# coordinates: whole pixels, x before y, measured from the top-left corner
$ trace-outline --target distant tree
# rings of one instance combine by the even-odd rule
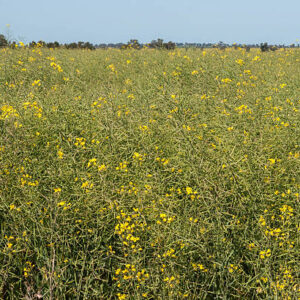
[[[168,50],[174,50],[176,48],[176,44],[173,42],[169,41],[168,43],[164,43],[164,48]]]
[[[70,43],[65,45],[67,49],[74,49],[78,48],[78,44],[74,42]]]
[[[47,48],[57,48],[61,45],[56,41],[54,42],[50,42],[46,44]]]
[[[46,47],[49,48],[54,48],[54,43],[50,42],[46,44]]]
[[[95,50],[96,49],[94,45],[89,42],[85,42],[82,47],[86,49],[93,50]]]
[[[67,49],[87,49],[94,50],[97,48],[94,45],[88,42],[84,42],[80,41],[79,42],[75,43],[77,42],[68,43],[70,44],[66,44],[63,46]],[[52,43],[54,44],[57,42]]]
[[[0,48],[3,47],[7,47],[8,46],[8,42],[3,34],[0,34]]]
[[[157,44],[157,48],[162,49],[163,47],[163,39],[158,38],[156,44]]]
[[[163,39],[158,38],[157,40],[152,40],[150,44],[149,45],[150,48],[161,49],[163,48]]]
[[[149,48],[159,49],[163,49],[172,50],[176,48],[176,44],[173,42],[169,41],[168,43],[164,43],[163,40],[163,39],[158,38],[160,39],[154,40],[153,39],[149,45]]]
[[[40,42],[39,40],[37,44],[41,47],[45,47],[46,45],[45,41],[40,40]]]
[[[80,41],[77,43],[79,49],[80,48],[85,48],[83,47],[84,43],[85,42]]]
[[[107,44],[103,43],[102,43],[98,45],[98,49],[99,48],[107,49]]]
[[[29,43],[29,47],[32,48],[34,48],[35,47],[37,43],[34,41],[33,41]]]
[[[269,50],[269,48],[268,43],[264,42],[266,43],[261,43],[260,48],[262,52],[270,51]]]

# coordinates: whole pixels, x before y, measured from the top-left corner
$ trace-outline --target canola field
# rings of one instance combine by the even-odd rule
[[[27,48],[21,44],[15,49],[0,49],[0,299],[284,299],[300,299],[299,272],[299,223],[300,53],[300,49],[282,49],[275,52],[262,52],[258,49],[227,49],[223,51],[217,49],[135,50],[78,50]]]

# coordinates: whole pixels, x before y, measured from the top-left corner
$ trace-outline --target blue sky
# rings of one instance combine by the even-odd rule
[[[77,41],[89,41],[93,43],[126,42],[134,37],[143,42],[149,42],[154,39],[161,38],[167,41],[184,42],[217,42],[221,41],[229,43],[258,43],[262,42],[291,44],[300,38],[300,0],[250,0],[204,0],[112,0],[108,1],[98,0],[50,0],[0,0],[0,32],[6,34],[6,24],[10,24],[10,34],[16,39],[26,42],[38,40],[66,42]]]

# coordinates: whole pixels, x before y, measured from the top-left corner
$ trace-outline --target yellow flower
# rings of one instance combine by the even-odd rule
[[[125,300],[127,297],[127,295],[125,294],[118,293],[117,295],[119,300]]]
[[[232,80],[229,78],[225,78],[221,80],[221,82],[226,83],[230,83]]]
[[[248,245],[248,249],[251,250],[255,247],[255,244],[254,243],[251,243]]]
[[[60,149],[57,153],[59,159],[62,159],[64,154]]]
[[[61,192],[61,188],[57,187],[59,188],[54,188],[54,193],[56,193]]]
[[[40,84],[41,80],[34,80],[34,83],[33,81],[32,86],[37,86],[35,85],[40,86],[41,86],[41,82]]]
[[[87,167],[90,167],[92,165],[96,165],[97,159],[95,158],[91,159],[90,159],[88,163]]]
[[[193,191],[191,187],[186,187],[186,192],[188,195],[192,193]]]
[[[259,254],[261,259],[263,259],[271,256],[271,251],[272,250],[268,249],[265,251],[260,251],[260,253]]]
[[[242,66],[244,63],[245,62],[241,59],[237,59],[236,62],[238,64]]]
[[[266,226],[266,222],[263,216],[260,216],[260,217],[259,221],[261,226]]]
[[[275,164],[275,161],[277,160],[273,159],[268,159],[270,162],[270,164]]]
[[[98,171],[102,172],[100,171],[104,171],[108,168],[103,164],[98,166]]]
[[[262,59],[258,56],[256,56],[251,60],[254,61],[260,61]]]

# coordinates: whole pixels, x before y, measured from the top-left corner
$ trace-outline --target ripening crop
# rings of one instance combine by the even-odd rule
[[[300,49],[281,49],[275,52],[246,51],[242,49],[205,49],[176,49],[172,51],[148,49],[104,50],[78,50],[30,48],[21,45],[15,49],[0,48],[0,299],[170,299],[297,299],[300,293],[299,270],[299,155]]]

